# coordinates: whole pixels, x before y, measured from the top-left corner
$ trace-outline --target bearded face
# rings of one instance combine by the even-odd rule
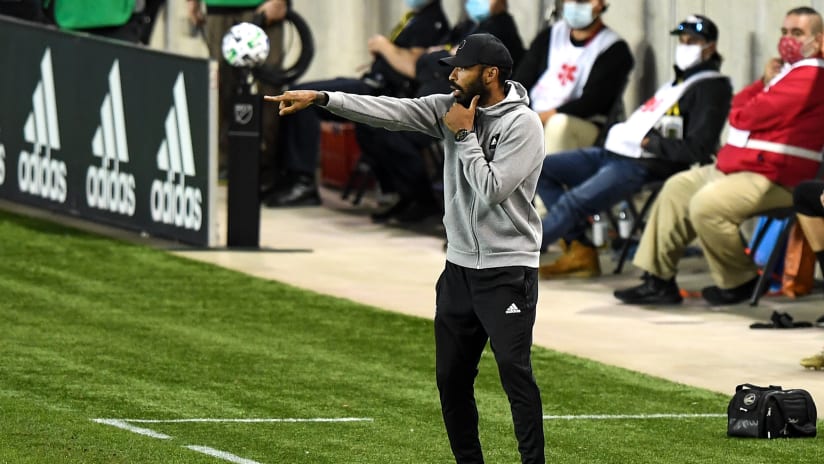
[[[489,97],[489,92],[482,80],[483,68],[475,77],[469,81],[464,83],[459,83],[456,81],[451,81],[451,87],[459,92],[456,96],[456,102],[467,108],[470,106],[471,102],[475,95],[480,95],[480,101],[483,101]]]

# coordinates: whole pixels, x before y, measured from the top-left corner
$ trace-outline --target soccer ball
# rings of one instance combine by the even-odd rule
[[[254,67],[263,63],[266,59],[270,50],[270,46],[268,37],[262,29],[256,25],[248,22],[242,22],[231,27],[222,39],[222,54],[227,63],[235,67]]]

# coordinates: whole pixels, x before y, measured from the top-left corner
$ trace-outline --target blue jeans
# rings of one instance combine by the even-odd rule
[[[552,243],[562,238],[568,241],[579,240],[586,234],[588,217],[601,212],[640,190],[647,180],[648,171],[644,163],[634,159],[614,154],[600,147],[589,147],[550,155],[545,158],[537,188],[537,192],[549,212],[542,222],[543,229],[542,250],[546,249]]]

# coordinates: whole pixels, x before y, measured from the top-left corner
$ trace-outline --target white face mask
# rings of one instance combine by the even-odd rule
[[[701,45],[679,44],[676,46],[675,53],[675,65],[683,71],[688,69],[702,61],[702,53],[704,49]]]
[[[566,1],[563,5],[563,18],[572,29],[583,29],[592,24],[595,18],[593,18],[592,5],[591,3],[580,3]]]

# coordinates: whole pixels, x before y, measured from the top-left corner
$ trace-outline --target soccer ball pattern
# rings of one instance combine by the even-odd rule
[[[222,54],[227,63],[236,67],[253,67],[259,65],[264,62],[268,55],[270,48],[269,39],[265,32],[261,28],[254,24],[248,22],[244,22],[232,26],[222,39]]]

